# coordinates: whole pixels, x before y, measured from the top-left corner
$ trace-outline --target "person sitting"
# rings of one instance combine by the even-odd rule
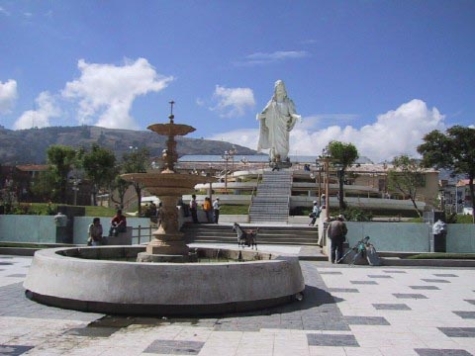
[[[88,230],[88,238],[87,245],[90,246],[94,246],[101,245],[102,243],[103,228],[100,222],[100,218],[96,217],[92,220],[94,221],[89,225]]]
[[[109,236],[113,236],[117,237],[119,233],[126,232],[126,224],[126,217],[122,214],[122,210],[119,209],[114,217],[112,218],[111,223],[111,227],[109,231]]]

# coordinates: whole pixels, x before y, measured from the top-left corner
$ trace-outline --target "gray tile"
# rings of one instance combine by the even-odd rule
[[[321,270],[320,275],[342,275],[342,272],[334,271],[322,271]]]
[[[451,283],[450,281],[442,279],[423,279],[421,280],[429,283]]]
[[[386,279],[390,279],[394,277],[387,275],[368,275],[369,278],[375,278]]]
[[[358,343],[353,335],[329,334],[307,334],[307,340],[309,346],[330,346],[351,347],[359,347]]]
[[[452,337],[460,337],[475,338],[475,328],[473,327],[439,327],[438,329],[442,332],[447,336]]]
[[[15,345],[0,345],[0,355],[11,356],[17,356],[21,355],[34,348],[33,346]]]
[[[457,349],[414,349],[415,352],[417,352],[419,356],[471,356],[473,355],[465,350]]]
[[[202,348],[205,342],[192,341],[170,340],[155,340],[142,352],[147,353],[161,354],[178,355],[198,355]]]
[[[343,293],[359,293],[359,290],[355,288],[328,288],[328,292]]]
[[[407,273],[406,271],[396,270],[385,270],[382,272],[386,273],[397,274],[403,274]]]
[[[434,276],[439,277],[459,277],[458,275],[452,274],[445,274],[441,273],[443,274],[434,274]]]
[[[471,304],[475,305],[475,300],[464,299],[466,300],[463,300]]]
[[[13,277],[22,278],[26,278],[26,274],[14,274],[6,276],[7,277]]]
[[[83,328],[73,328],[68,330],[63,334],[68,335],[80,336],[93,337],[108,337],[120,329],[121,328],[105,327],[85,327]]]
[[[475,311],[453,311],[453,313],[459,316],[463,319],[475,319]]]
[[[390,323],[383,317],[372,317],[352,316],[346,316],[345,318],[349,325],[390,325]]]
[[[436,286],[410,286],[411,289],[418,290],[440,290],[440,288]]]
[[[376,285],[379,284],[375,281],[350,281],[351,284],[360,285]]]
[[[400,299],[426,299],[428,298],[424,295],[420,294],[402,293],[396,293],[392,294],[397,298]]]
[[[14,263],[6,262],[0,262],[0,265],[11,265]]]
[[[411,308],[405,304],[397,304],[380,303],[376,304],[372,304],[375,309],[380,310],[411,310]]]

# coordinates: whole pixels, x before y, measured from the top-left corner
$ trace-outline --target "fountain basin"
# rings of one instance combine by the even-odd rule
[[[120,259],[135,259],[138,254],[145,251],[144,246],[102,246],[104,247],[60,248],[41,250],[36,252],[24,285],[27,297],[44,304],[84,311],[114,314],[141,315],[196,315],[217,314],[255,310],[274,306],[293,301],[304,289],[305,285],[299,262],[297,257],[249,250],[241,250],[198,248],[196,253],[201,256],[228,258],[233,262],[181,263],[154,263],[118,261]]]

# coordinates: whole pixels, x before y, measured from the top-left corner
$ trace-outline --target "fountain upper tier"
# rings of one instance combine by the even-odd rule
[[[131,173],[120,175],[125,180],[140,183],[145,187],[150,194],[158,196],[180,196],[184,194],[191,194],[194,190],[195,185],[209,182],[215,180],[214,178],[210,177],[187,174],[180,174],[167,169],[161,172],[153,173]]]
[[[146,128],[161,135],[172,136],[184,136],[196,130],[194,127],[188,125],[180,124],[176,124],[172,121],[171,123],[163,124],[159,124],[161,123],[151,125]]]

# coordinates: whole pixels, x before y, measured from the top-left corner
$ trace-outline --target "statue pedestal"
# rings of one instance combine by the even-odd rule
[[[276,162],[270,162],[269,165],[272,169],[273,170],[279,170],[285,168],[290,168],[292,165],[293,164],[289,161],[278,161]]]

